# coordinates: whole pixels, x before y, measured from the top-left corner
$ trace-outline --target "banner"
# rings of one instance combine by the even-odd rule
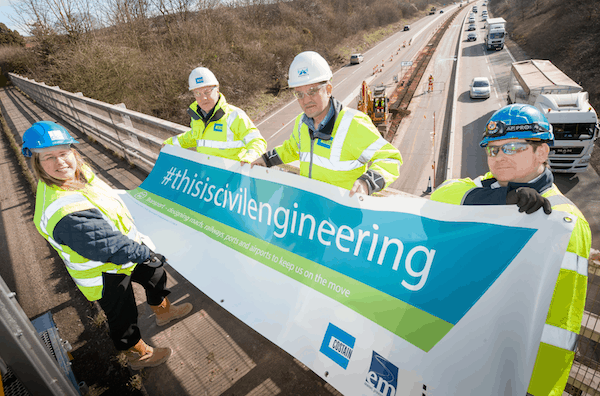
[[[153,239],[157,249],[181,275],[241,320],[302,362],[345,395],[525,395],[553,290],[574,222],[564,212],[521,214],[515,206],[454,206],[406,196],[383,197],[349,196],[348,191],[324,183],[276,170],[250,166],[166,145],[151,173],[139,188],[123,195],[140,231]]]

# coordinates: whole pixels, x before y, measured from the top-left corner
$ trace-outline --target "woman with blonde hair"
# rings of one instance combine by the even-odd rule
[[[39,232],[55,249],[63,260],[69,273],[77,286],[88,300],[98,302],[106,314],[112,340],[117,350],[127,351],[129,364],[134,369],[156,366],[165,362],[171,354],[171,348],[152,348],[143,341],[137,322],[138,313],[131,282],[137,282],[145,288],[147,301],[156,315],[157,326],[162,326],[191,312],[192,306],[189,302],[177,306],[171,305],[166,296],[171,292],[166,287],[167,275],[163,266],[167,259],[153,252],[154,245],[148,237],[138,232],[131,215],[121,198],[105,183],[97,177],[71,144],[78,143],[64,127],[49,121],[40,121],[32,125],[24,134],[22,152],[27,157],[31,157],[31,163],[38,182],[34,222]]]

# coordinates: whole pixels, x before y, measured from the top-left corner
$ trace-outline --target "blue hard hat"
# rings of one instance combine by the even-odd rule
[[[23,138],[22,152],[25,157],[31,157],[32,151],[36,149],[62,145],[76,143],[80,143],[74,139],[64,127],[53,122],[49,121],[40,121],[35,123],[24,133]]]
[[[485,148],[491,141],[507,139],[521,139],[539,141],[552,144],[554,138],[552,125],[548,121],[544,114],[535,107],[527,104],[512,104],[502,108],[494,113],[487,123],[480,146]]]

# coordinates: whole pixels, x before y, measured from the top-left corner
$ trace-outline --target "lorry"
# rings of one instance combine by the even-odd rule
[[[506,33],[505,29],[506,21],[502,18],[488,18],[485,23],[485,44],[488,51],[493,49],[498,50],[503,50]]]
[[[388,117],[388,103],[389,99],[387,98],[385,86],[376,86],[372,93],[367,83],[363,81],[359,96],[357,109],[363,112],[369,116],[373,122],[378,127],[386,122]]]
[[[598,138],[599,129],[597,113],[590,104],[588,93],[579,85],[548,60],[528,60],[512,63],[508,91],[508,103],[521,103],[533,105],[541,111],[552,125],[555,140],[549,156],[549,164],[553,172],[573,173],[585,171],[588,167],[595,140]]]

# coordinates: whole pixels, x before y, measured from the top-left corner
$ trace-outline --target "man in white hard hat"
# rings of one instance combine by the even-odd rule
[[[270,167],[299,160],[301,175],[335,185],[350,191],[350,196],[357,192],[370,195],[387,187],[399,176],[399,168],[402,163],[400,152],[382,137],[367,115],[359,111],[345,107],[338,101],[332,97],[332,72],[326,60],[316,52],[306,51],[297,55],[290,66],[288,84],[292,89],[303,111],[296,119],[291,136],[283,144],[268,152],[252,164]]]
[[[266,151],[267,143],[259,131],[244,111],[237,107],[227,103],[223,94],[219,92],[219,83],[213,73],[205,67],[198,67],[189,74],[189,90],[193,93],[196,100],[188,107],[188,113],[191,117],[191,130],[168,139],[162,144],[170,144],[186,148],[196,147],[197,152],[249,163],[260,157]]]

